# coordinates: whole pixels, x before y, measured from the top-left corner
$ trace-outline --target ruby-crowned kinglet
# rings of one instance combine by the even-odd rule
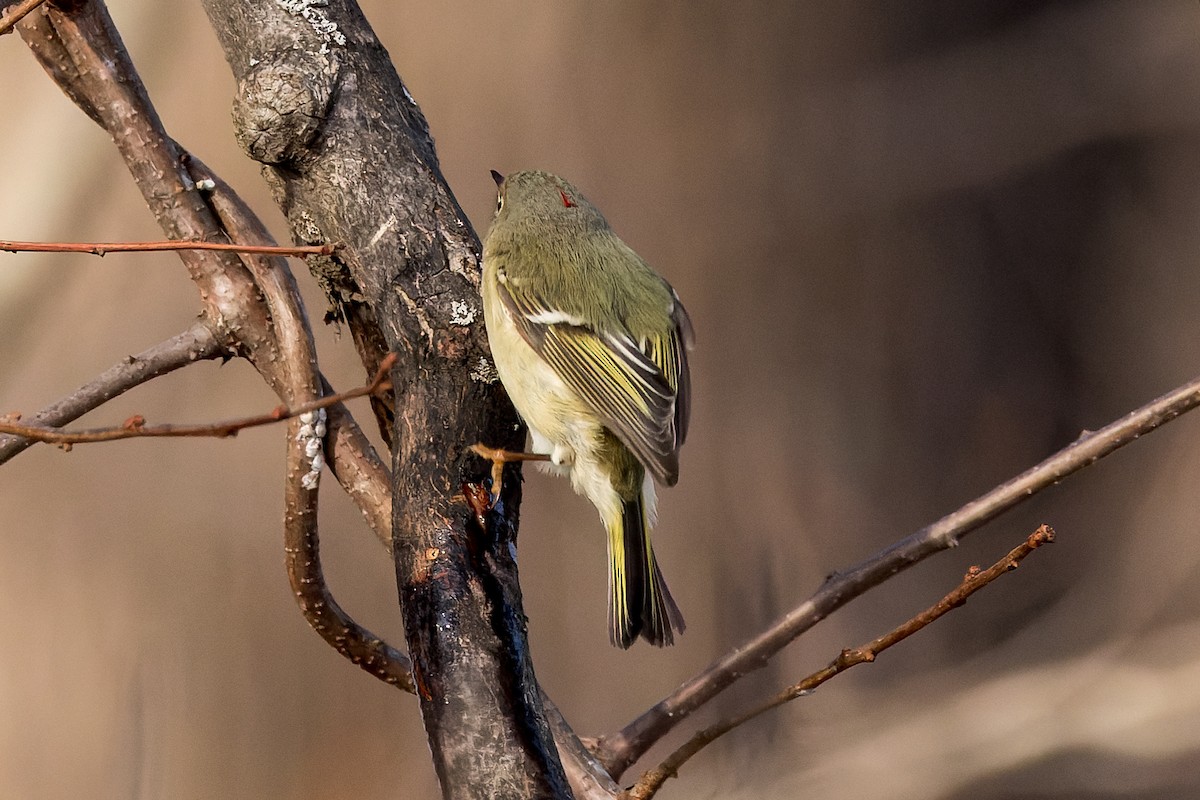
[[[656,506],[653,479],[670,487],[678,480],[678,452],[687,432],[689,408],[689,375],[686,351],[693,339],[689,317],[673,289],[612,231],[602,214],[568,182],[546,172],[524,171],[504,177],[493,171],[499,189],[496,213],[484,243],[482,292],[488,337],[499,376],[530,431],[534,452],[548,454],[551,471],[569,475],[574,489],[596,505],[608,533],[610,638],[614,644],[627,649],[639,635],[658,646],[670,645],[685,623],[664,582],[649,539]]]

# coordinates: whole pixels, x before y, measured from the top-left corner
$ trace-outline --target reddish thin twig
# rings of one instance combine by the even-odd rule
[[[284,246],[270,245],[258,245],[190,240],[173,240],[138,242],[91,243],[83,242],[31,242],[0,240],[0,251],[14,252],[60,252],[83,253],[101,256],[114,252],[141,252],[202,250],[271,255],[306,257],[312,255],[331,255],[337,248],[336,244]]]
[[[46,1],[44,0],[25,0],[13,6],[9,14],[2,20],[0,20],[0,36],[9,33],[18,22],[25,16]]]
[[[396,360],[393,353],[383,360],[372,381],[366,385],[291,407],[278,406],[269,413],[215,423],[191,425],[147,425],[140,416],[133,416],[121,426],[72,432],[51,427],[27,426],[0,420],[0,433],[16,435],[42,442],[69,445],[143,437],[211,437],[222,438],[234,436],[241,430],[275,423],[359,397],[375,394],[390,386],[387,373]]]
[[[858,647],[844,650],[828,665],[749,710],[701,730],[664,760],[660,765],[646,772],[636,784],[619,796],[623,800],[647,800],[654,796],[668,778],[675,776],[679,768],[705,747],[725,734],[757,716],[810,692],[833,677],[859,664],[873,662],[879,654],[912,635],[966,602],[967,598],[1002,575],[1015,569],[1023,559],[1040,546],[1053,542],[1055,534],[1050,526],[1042,525],[1021,544],[988,569],[982,571],[978,566],[971,567],[959,585],[936,603],[886,634]]]

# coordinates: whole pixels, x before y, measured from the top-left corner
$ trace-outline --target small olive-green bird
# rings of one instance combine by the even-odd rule
[[[693,341],[690,320],[674,289],[613,232],[603,215],[569,182],[546,172],[522,171],[504,177],[493,171],[499,190],[496,213],[484,243],[482,291],[487,332],[498,374],[530,431],[533,452],[548,455],[551,471],[570,476],[574,490],[594,503],[608,532],[610,640],[626,649],[640,636],[657,646],[669,645],[685,624],[657,565],[650,535],[657,511],[653,480],[670,487],[678,481],[678,453],[687,433],[690,389],[687,350]]]

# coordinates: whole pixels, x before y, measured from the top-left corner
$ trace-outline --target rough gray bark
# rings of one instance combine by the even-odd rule
[[[369,372],[389,350],[401,356],[392,374],[394,405],[381,414],[393,449],[393,546],[408,643],[430,743],[444,794],[456,797],[566,797],[571,796],[547,725],[528,653],[514,555],[519,486],[515,472],[483,531],[459,495],[463,483],[484,481],[484,464],[465,449],[477,440],[514,448],[523,445],[517,419],[489,368],[478,290],[479,242],[442,178],[426,122],[355,3],[339,1],[205,0],[205,7],[239,85],[233,113],[240,143],[260,163],[297,241],[342,243],[334,257],[310,263],[331,299],[331,314],[349,326]]]

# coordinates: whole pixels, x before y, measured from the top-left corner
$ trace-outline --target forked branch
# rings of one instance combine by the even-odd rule
[[[859,664],[873,662],[879,654],[912,635],[966,602],[967,598],[1002,575],[1015,569],[1023,559],[1039,547],[1054,541],[1054,531],[1047,525],[1042,525],[1021,544],[987,570],[972,567],[957,587],[938,602],[886,634],[858,647],[844,650],[826,667],[813,673],[765,701],[737,715],[700,730],[656,767],[646,772],[633,787],[620,795],[623,800],[648,800],[655,795],[668,778],[673,777],[688,760],[717,739],[757,716],[810,692],[837,675]]]
[[[1044,489],[1200,405],[1200,378],[1196,378],[1099,430],[1082,434],[1077,440],[1044,461],[849,570],[830,576],[816,593],[755,636],[725,654],[617,733],[597,740],[595,752],[616,779],[666,733],[746,673],[764,666],[772,655],[834,611],[895,574],[940,551],[953,547],[962,537]]]

